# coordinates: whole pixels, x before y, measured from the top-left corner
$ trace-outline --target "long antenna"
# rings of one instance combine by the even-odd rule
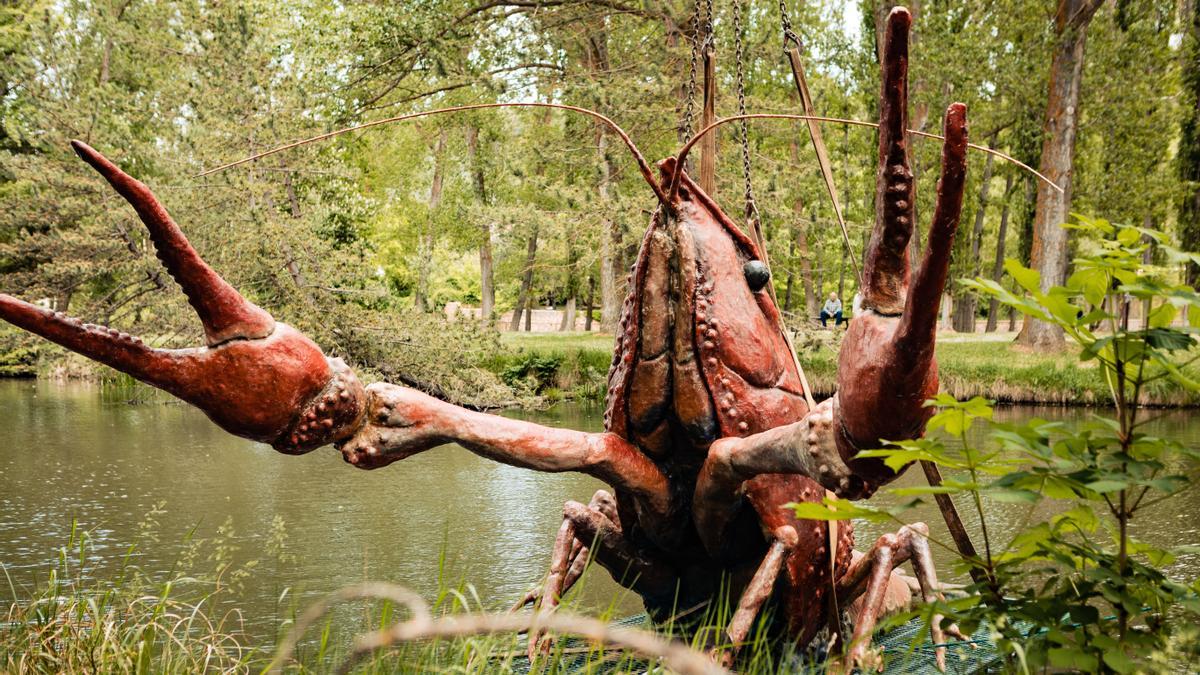
[[[773,119],[806,120],[829,123],[838,123],[861,127],[878,128],[878,123],[844,118],[780,113],[755,113],[757,114],[736,115],[720,119],[699,131],[692,139],[685,143],[677,154],[677,165],[685,159],[688,153],[699,139],[706,134],[723,125],[744,119]],[[1061,194],[1065,192],[1063,188],[1059,186],[1043,174],[1017,159],[1000,151],[973,143],[967,143],[969,148],[992,155],[1017,166],[1034,176]],[[932,139],[945,140],[945,137],[939,134],[908,129],[909,134]],[[672,185],[672,190],[668,192],[668,197],[673,197],[678,188],[678,184],[676,180]]]
[[[610,127],[616,133],[631,152],[643,177],[653,190],[660,201],[669,208],[666,196],[645,158],[626,132],[610,118],[596,111],[572,105],[542,102],[508,102],[500,103],[472,104],[431,110],[401,115],[347,127],[282,145],[233,162],[200,172],[196,177],[203,177],[281,152],[356,131],[368,129],[392,123],[441,114],[483,109],[516,107],[545,108],[559,109],[587,115]]]

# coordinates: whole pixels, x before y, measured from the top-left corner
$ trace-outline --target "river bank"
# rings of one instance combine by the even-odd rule
[[[1079,362],[1072,350],[1051,354],[1028,351],[1013,344],[1013,333],[965,334],[946,333],[938,337],[937,354],[942,390],[962,400],[978,395],[1003,404],[1080,406],[1105,405],[1109,399],[1108,387],[1095,362]],[[607,371],[612,359],[613,336],[600,333],[516,333],[500,333],[501,350],[481,360],[478,367],[491,372],[509,385],[538,395],[544,403],[572,400],[601,403],[605,396]],[[0,377],[46,377],[56,379],[94,379],[98,371],[85,360],[36,343],[32,345],[0,331]],[[806,375],[817,397],[830,396],[836,389],[839,336],[832,331],[816,331],[801,335],[797,345]],[[1146,403],[1164,407],[1200,407],[1200,392],[1191,392],[1159,382],[1147,386]],[[1200,368],[1193,365],[1186,369],[1200,379]]]

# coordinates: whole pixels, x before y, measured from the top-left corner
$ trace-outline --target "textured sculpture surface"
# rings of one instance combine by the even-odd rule
[[[0,318],[138,378],[197,406],[223,429],[294,455],[332,444],[357,468],[375,469],[452,441],[496,461],[541,471],[580,471],[609,484],[586,504],[567,503],[545,588],[527,597],[551,608],[592,559],[639,593],[658,618],[712,599],[728,579],[741,600],[727,633],[735,644],[745,638],[755,614],[773,597],[787,633],[805,644],[827,623],[830,606],[857,610],[849,664],[862,662],[876,618],[899,589],[893,567],[910,560],[916,573],[912,591],[931,600],[937,588],[923,525],[878,540],[865,554],[854,553],[852,525],[842,521],[832,537],[825,522],[797,520],[785,503],[822,500],[829,492],[845,499],[866,498],[896,475],[877,461],[854,456],[882,439],[916,438],[931,412],[922,403],[938,390],[933,352],[937,312],[962,201],[966,145],[965,107],[958,103],[948,108],[937,204],[923,260],[911,280],[908,256],[915,197],[906,136],[909,13],[897,8],[888,19],[883,67],[876,223],[866,256],[861,312],[852,319],[839,357],[839,394],[810,408],[772,296],[765,261],[757,247],[694,182],[682,175],[676,201],[655,213],[633,268],[611,368],[604,433],[580,433],[469,411],[407,388],[380,382],[364,387],[341,360],[327,358],[311,340],[245,299],[203,262],[150,190],[82,142],[73,147],[138,211],[165,267],[179,283],[204,325],[208,346],[186,350],[158,350],[115,330],[84,324],[0,293]],[[660,162],[664,188],[675,180],[675,162]]]

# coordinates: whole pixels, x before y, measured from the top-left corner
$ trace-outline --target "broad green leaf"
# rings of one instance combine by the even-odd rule
[[[1126,481],[1114,480],[1098,480],[1086,484],[1087,488],[1100,494],[1119,491],[1127,488],[1130,484]]]
[[[1031,293],[1040,293],[1040,274],[1035,270],[1025,267],[1016,259],[1010,258],[1005,261],[1004,267],[1006,271],[1021,288]]]
[[[1140,243],[1142,235],[1138,229],[1130,227],[1121,227],[1117,233],[1117,238],[1118,242],[1125,246],[1133,246]]]
[[[1161,327],[1154,327],[1142,332],[1146,343],[1152,347],[1169,351],[1173,351],[1191,348],[1194,343],[1190,335],[1180,330]]]
[[[1124,651],[1118,646],[1107,650],[1103,654],[1104,663],[1113,670],[1119,673],[1127,673],[1134,672],[1136,668],[1136,663],[1126,655]]]
[[[1110,286],[1109,276],[1104,270],[1096,268],[1082,268],[1072,274],[1067,283],[1068,287],[1079,290],[1090,305],[1099,306],[1102,302]]]
[[[1086,504],[1080,504],[1058,515],[1053,519],[1056,525],[1063,523],[1069,523],[1084,532],[1093,532],[1099,527],[1100,523],[1093,509]]]
[[[1051,665],[1058,668],[1068,668],[1083,672],[1096,672],[1099,659],[1078,648],[1063,648],[1055,648],[1048,650],[1047,655]]]
[[[1164,303],[1154,307],[1149,314],[1149,325],[1154,328],[1165,328],[1170,326],[1178,314],[1178,309],[1173,305],[1169,303]]]
[[[988,489],[985,494],[990,499],[1001,502],[1010,503],[1035,503],[1041,499],[1040,495],[1032,490],[1008,488]]]

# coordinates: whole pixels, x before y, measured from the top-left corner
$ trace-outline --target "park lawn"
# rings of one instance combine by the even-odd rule
[[[980,396],[1003,403],[1066,405],[1103,405],[1109,402],[1109,391],[1101,372],[1093,362],[1080,363],[1072,350],[1050,354],[1028,351],[1011,343],[1013,334],[950,334],[939,335],[937,353],[942,391],[961,399]],[[558,362],[563,377],[553,377],[553,386],[568,392],[592,376],[605,373],[610,363],[614,341],[611,334],[503,333],[500,342],[512,351],[484,366],[497,371],[516,361],[542,358]],[[802,351],[801,361],[814,392],[820,396],[828,396],[836,390],[837,354],[832,346]],[[1159,405],[1187,406],[1200,405],[1200,395],[1162,380],[1148,385],[1148,402]],[[1200,368],[1194,365],[1184,370],[1200,379]]]

